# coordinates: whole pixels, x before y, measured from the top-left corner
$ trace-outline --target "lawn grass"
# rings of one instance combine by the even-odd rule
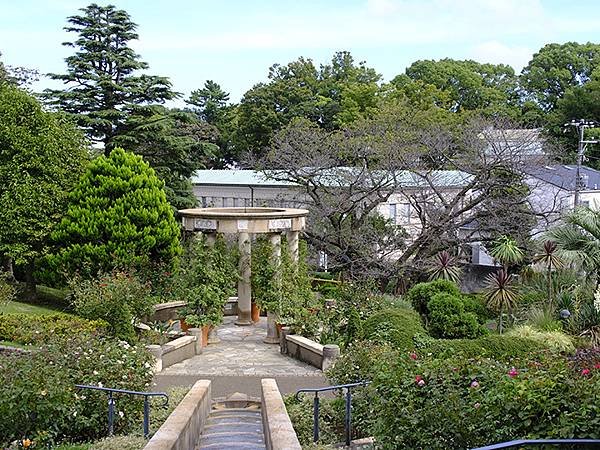
[[[16,313],[34,315],[44,315],[51,314],[64,311],[64,308],[59,307],[55,307],[47,305],[37,305],[16,301],[11,301],[7,303],[0,305],[0,313]]]
[[[68,294],[68,290],[61,290],[41,285],[37,285],[37,300],[34,302],[27,301],[19,294],[23,292],[23,289],[19,289],[20,293],[17,295],[17,299],[4,304],[0,304],[0,313],[17,313],[33,315],[45,315],[60,312],[69,312],[68,307],[68,302],[64,299]]]
[[[8,341],[0,340],[0,346],[12,347],[22,349],[27,349],[27,347],[21,344],[10,341]]]

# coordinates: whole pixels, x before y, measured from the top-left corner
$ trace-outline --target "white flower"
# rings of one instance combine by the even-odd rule
[[[102,382],[99,382],[98,385],[98,387],[103,387],[103,386]]]
[[[124,412],[123,411],[119,411],[118,413],[121,418],[125,417],[124,416]]]
[[[93,375],[97,375],[100,373],[98,371],[94,370],[93,373]]]
[[[73,417],[76,417],[77,415],[77,411],[74,411],[73,413]]]
[[[148,369],[152,366],[147,362],[145,362],[144,367]]]
[[[600,312],[600,286],[597,291],[594,294],[594,302],[593,302],[595,310],[598,312]]]

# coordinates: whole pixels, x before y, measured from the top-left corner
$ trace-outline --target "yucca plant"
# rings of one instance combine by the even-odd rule
[[[551,306],[553,297],[552,286],[553,286],[552,279],[552,271],[563,267],[563,263],[557,252],[558,246],[556,242],[551,240],[546,240],[542,247],[543,251],[533,256],[533,262],[541,264],[546,268],[547,285],[548,305],[549,308]]]
[[[564,261],[575,263],[589,275],[596,278],[596,284],[598,284],[598,277],[600,273],[600,211],[596,211],[586,207],[579,207],[564,218],[564,224],[553,229],[548,232],[548,236],[557,243],[557,251]]]
[[[500,269],[495,273],[488,275],[487,280],[486,296],[487,306],[491,309],[499,312],[498,325],[500,335],[503,330],[503,315],[504,311],[511,312],[517,304],[518,298],[518,293],[514,288],[512,282],[512,276],[504,269]]]
[[[502,236],[493,243],[490,253],[492,257],[503,265],[505,270],[507,271],[509,266],[517,264],[523,261],[525,254],[517,244],[515,240],[508,236]]]
[[[458,283],[462,270],[456,265],[457,261],[448,251],[444,250],[437,254],[430,262],[427,269],[430,281],[441,279]]]

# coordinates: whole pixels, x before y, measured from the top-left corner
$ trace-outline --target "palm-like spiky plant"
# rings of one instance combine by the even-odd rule
[[[563,267],[562,259],[558,256],[557,251],[558,246],[556,242],[551,240],[546,240],[544,243],[542,252],[538,253],[533,257],[533,261],[543,265],[546,267],[547,275],[548,302],[548,306],[551,305],[553,297],[552,292],[552,271]]]
[[[461,269],[456,264],[456,260],[448,251],[444,250],[436,255],[431,261],[427,270],[430,280],[442,279],[458,283],[461,275]]]
[[[597,281],[600,274],[600,211],[596,211],[586,207],[579,207],[564,218],[565,223],[549,231],[548,236],[555,241],[560,255],[564,260],[575,263],[585,270],[589,276],[595,276]]]
[[[508,267],[522,262],[525,256],[524,252],[520,249],[515,240],[508,236],[500,236],[494,243],[490,252],[491,256],[502,264],[507,271]]]
[[[512,276],[504,269],[500,269],[495,273],[488,275],[486,293],[487,306],[491,309],[499,312],[498,329],[501,334],[503,330],[503,314],[505,310],[508,312],[512,311],[516,306],[518,299],[518,295],[512,284]]]

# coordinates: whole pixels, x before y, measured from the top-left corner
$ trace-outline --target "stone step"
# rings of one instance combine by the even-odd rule
[[[250,424],[228,423],[223,424],[219,424],[207,425],[204,427],[203,434],[217,433],[230,432],[237,432],[241,431],[245,432],[262,433],[262,426],[259,424]]]
[[[260,445],[254,444],[250,444],[243,442],[229,442],[225,444],[219,443],[204,445],[197,446],[197,450],[209,449],[214,450],[226,450],[230,449],[249,450],[265,450],[266,448],[264,444]]]
[[[200,441],[201,445],[206,444],[224,442],[245,442],[255,444],[263,444],[264,442],[263,434],[255,432],[245,432],[241,431],[239,432],[223,432],[215,433],[203,434]]]
[[[216,416],[232,414],[243,414],[260,416],[261,414],[260,409],[252,408],[224,408],[222,409],[213,409],[210,414],[210,416]]]
[[[209,417],[207,423],[231,422],[252,423],[262,423],[262,420],[260,416],[236,415],[223,415],[216,417]]]

